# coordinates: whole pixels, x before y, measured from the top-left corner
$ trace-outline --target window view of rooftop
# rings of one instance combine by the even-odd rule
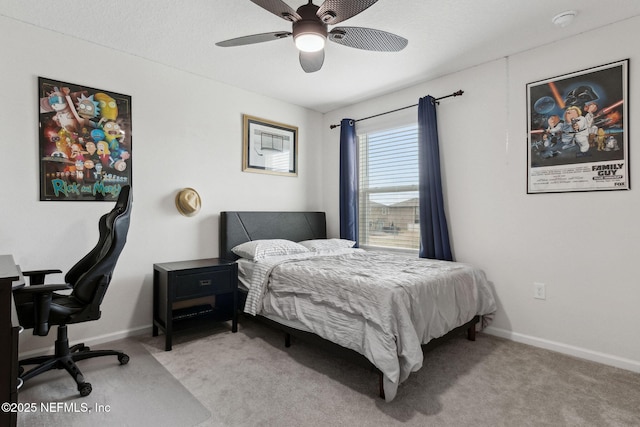
[[[410,249],[419,250],[418,170],[418,150],[417,139],[418,133],[417,124],[398,128],[359,135],[359,205],[360,219],[359,239],[361,245]]]

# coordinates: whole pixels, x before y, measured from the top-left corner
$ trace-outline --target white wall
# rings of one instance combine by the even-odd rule
[[[75,342],[82,339],[107,340],[140,329],[150,332],[152,303],[152,277],[153,263],[218,256],[218,212],[225,210],[322,210],[318,159],[321,151],[320,114],[131,56],[8,19],[0,16],[0,78],[3,88],[0,100],[0,123],[3,166],[0,170],[0,199],[2,206],[0,233],[0,254],[12,254],[23,270],[39,268],[61,268],[64,272],[96,243],[98,217],[112,208],[112,204],[95,202],[39,202],[37,76],[104,89],[132,96],[133,214],[127,243],[102,307],[103,316],[100,321],[70,326],[70,338]],[[242,113],[299,126],[299,174],[296,178],[241,172]],[[179,215],[174,206],[174,198],[178,190],[186,186],[197,188],[202,198],[202,211],[190,219]],[[20,350],[24,352],[51,344],[56,336],[53,331],[46,340],[23,333]]]
[[[638,174],[631,172],[631,191],[526,195],[527,160],[526,83],[623,59],[630,58],[630,112],[640,103],[636,82],[640,81],[640,70],[634,66],[640,57],[637,44],[626,42],[640,36],[640,17],[619,24],[605,27],[554,44],[501,59],[327,114],[324,118],[325,157],[323,206],[328,213],[330,234],[339,231],[337,192],[339,129],[329,130],[329,125],[347,117],[355,119],[417,103],[418,98],[430,94],[437,97],[462,89],[466,93],[462,97],[443,100],[438,109],[441,158],[450,232],[456,260],[475,264],[483,268],[494,285],[499,304],[497,315],[488,332],[524,342],[640,372],[640,338],[636,328],[640,321],[640,285],[637,268],[640,245]],[[640,152],[635,146],[634,129],[640,126],[637,114],[631,114],[626,124],[630,130],[630,162],[632,170],[640,164]],[[533,299],[533,282],[546,283],[547,300]]]

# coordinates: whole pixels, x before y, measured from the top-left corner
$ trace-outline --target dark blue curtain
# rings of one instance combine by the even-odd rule
[[[436,101],[431,95],[420,99],[418,104],[419,148],[419,193],[420,225],[421,239],[419,257],[452,261],[453,259],[451,252],[447,221],[445,215],[440,169],[436,108]]]
[[[355,126],[355,121],[350,119],[343,119],[341,122],[340,147],[340,238],[356,241],[356,248],[358,245],[358,173],[357,150],[357,140]]]

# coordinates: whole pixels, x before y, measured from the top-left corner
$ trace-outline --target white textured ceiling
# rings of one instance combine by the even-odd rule
[[[297,51],[291,38],[247,46],[224,48],[215,46],[216,42],[246,35],[275,31],[291,31],[290,24],[247,0],[0,0],[1,15],[218,81],[321,112],[327,112],[337,108],[469,67],[640,15],[640,0],[381,0],[360,14],[337,25],[369,27],[398,34],[410,40],[407,48],[397,54],[363,51],[329,43],[323,68],[315,73],[305,74],[299,65]],[[572,25],[562,28],[552,25],[551,17],[569,8],[579,12]],[[586,46],[584,52],[567,52],[567,61],[574,55],[598,55]],[[285,0],[294,9],[304,4],[306,0]],[[319,6],[323,0],[314,0]]]

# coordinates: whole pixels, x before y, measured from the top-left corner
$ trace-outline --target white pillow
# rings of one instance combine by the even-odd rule
[[[351,248],[355,245],[354,241],[343,239],[331,238],[333,239],[320,239],[308,240],[299,242],[299,244],[307,248],[312,251],[318,252],[319,251],[329,251],[347,248]]]
[[[309,250],[305,247],[292,241],[281,239],[265,239],[263,240],[259,240],[249,241],[236,246],[232,250],[235,254],[243,258],[258,261],[268,257],[287,255],[309,252]]]

